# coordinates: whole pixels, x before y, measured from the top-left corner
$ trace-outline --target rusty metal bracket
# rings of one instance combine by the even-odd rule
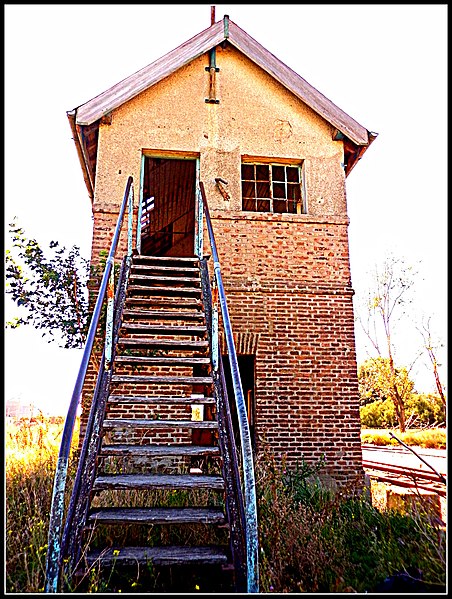
[[[218,188],[221,194],[226,201],[230,201],[230,196],[228,192],[224,189],[223,185],[228,185],[227,181],[219,177],[215,178],[216,185]]]

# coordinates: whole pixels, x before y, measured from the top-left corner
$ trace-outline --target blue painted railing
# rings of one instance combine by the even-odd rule
[[[114,295],[114,259],[127,206],[128,208],[128,256],[132,255],[133,203],[133,178],[129,177],[126,186],[114,234],[90,324],[81,363],[68,410],[63,431],[55,473],[51,506],[46,563],[46,569],[45,592],[58,592],[58,582],[60,573],[61,535],[65,501],[65,492],[68,464],[76,418],[87,371],[92,352],[105,297],[107,296],[106,349],[106,361],[105,368],[108,369],[112,337],[113,323],[112,302]]]
[[[214,274],[221,310],[225,336],[228,352],[233,386],[236,404],[241,441],[243,467],[245,510],[245,518],[247,566],[247,593],[259,593],[258,538],[257,508],[252,445],[246,409],[231,325],[222,278],[218,254],[203,182],[199,182],[199,190],[201,195],[212,254]]]

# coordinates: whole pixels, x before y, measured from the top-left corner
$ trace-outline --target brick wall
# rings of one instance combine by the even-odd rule
[[[362,475],[357,371],[354,332],[354,322],[348,251],[347,217],[324,219],[286,215],[258,215],[228,214],[215,211],[214,227],[231,320],[238,353],[248,353],[250,347],[255,355],[255,424],[258,450],[268,443],[278,456],[286,455],[289,464],[294,465],[302,459],[314,463],[323,456],[327,459],[325,470],[338,481],[346,481]]]

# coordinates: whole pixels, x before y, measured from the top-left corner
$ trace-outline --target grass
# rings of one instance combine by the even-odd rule
[[[43,592],[44,586],[48,531],[54,473],[64,424],[62,419],[50,419],[42,416],[36,418],[7,423],[5,434],[6,500],[6,591],[16,593]],[[74,432],[74,443],[77,444],[78,426]]]
[[[408,570],[422,570],[424,580],[435,588],[445,584],[445,533],[437,526],[431,512],[419,505],[408,514],[375,507],[362,490],[352,488],[334,492],[323,487],[316,475],[321,472],[321,464],[307,467],[303,462],[298,469],[288,471],[265,451],[256,464],[256,489],[259,509],[260,579],[261,592],[372,592],[385,577]],[[36,593],[44,590],[48,527],[54,473],[63,424],[41,417],[32,421],[24,420],[6,425],[6,593]],[[94,571],[89,586],[89,592],[108,591],[108,580],[101,583]],[[150,592],[137,580],[128,580],[131,590]],[[441,441],[442,433],[435,437],[433,430],[421,432]],[[70,463],[68,481],[72,479],[75,472],[74,463]],[[78,427],[73,442],[77,443]],[[406,437],[399,437],[408,444]]]

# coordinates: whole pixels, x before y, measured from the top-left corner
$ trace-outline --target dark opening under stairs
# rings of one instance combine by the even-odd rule
[[[210,312],[207,262],[196,258],[133,255],[131,262],[124,261],[117,292],[111,368],[101,374],[95,394],[96,407],[91,412],[86,434],[89,438],[79,468],[63,539],[66,568],[65,578],[70,589],[87,589],[95,574],[107,578],[116,591],[239,592],[246,590],[240,488],[233,471],[237,469],[229,409],[217,377],[213,374],[208,326]],[[127,581],[134,580],[135,588],[126,589]]]

